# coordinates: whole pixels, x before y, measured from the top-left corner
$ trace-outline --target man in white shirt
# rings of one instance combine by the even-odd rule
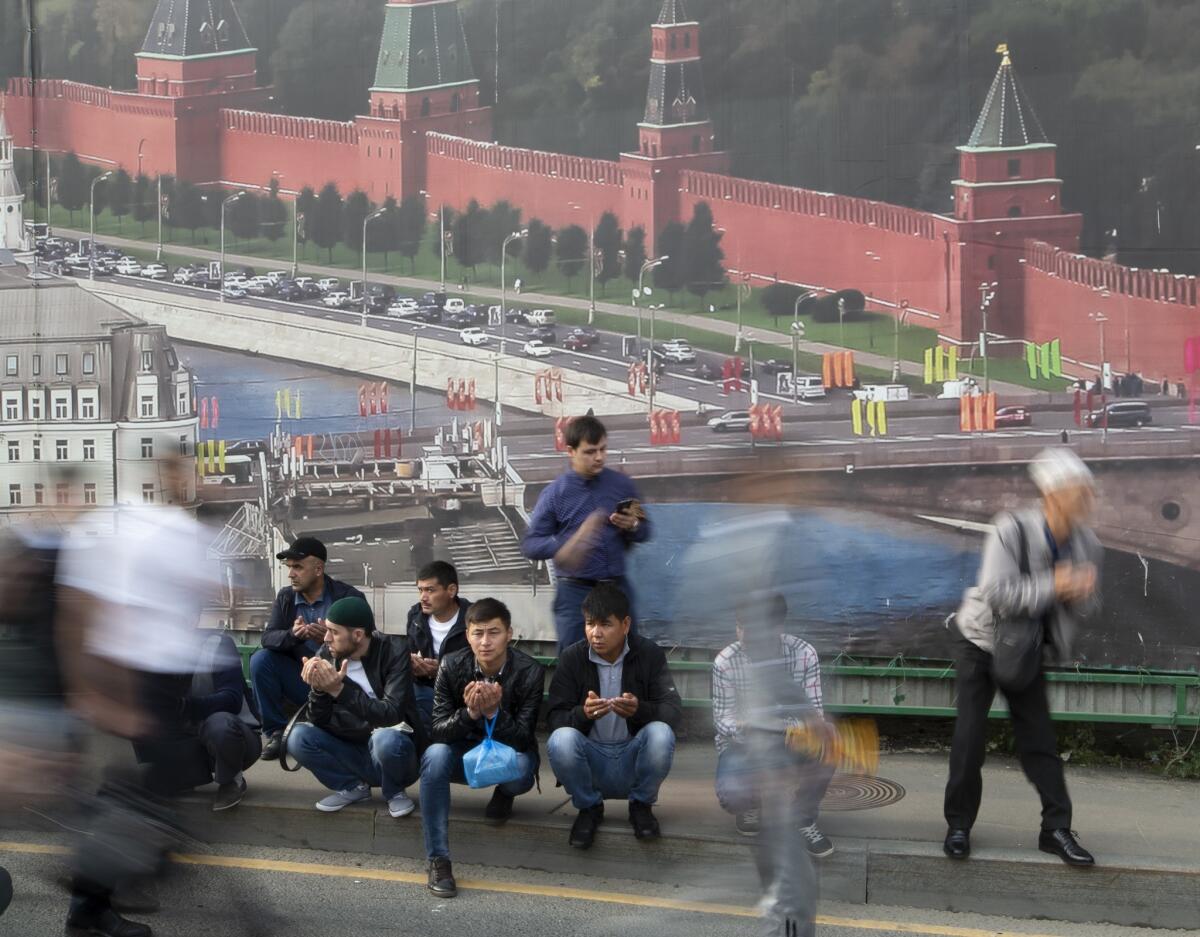
[[[472,602],[459,595],[458,573],[451,564],[443,561],[434,561],[421,568],[417,575],[418,602],[408,611],[407,630],[413,676],[414,694],[426,732],[431,732],[435,681],[440,659],[468,646],[466,634],[466,613]]]

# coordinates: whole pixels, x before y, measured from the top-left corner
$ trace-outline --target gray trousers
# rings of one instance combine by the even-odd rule
[[[236,775],[253,765],[261,755],[262,745],[260,732],[243,723],[236,715],[225,712],[218,712],[206,718],[199,727],[199,737],[207,751],[214,780],[220,785],[231,783]]]

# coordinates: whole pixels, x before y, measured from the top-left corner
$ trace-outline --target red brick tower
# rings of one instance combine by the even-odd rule
[[[657,22],[651,28],[651,73],[644,118],[639,124],[639,151],[621,155],[625,175],[626,227],[642,224],[651,241],[668,222],[679,218],[678,173],[689,169],[724,173],[729,171],[729,154],[715,150],[715,134],[707,106],[702,73],[699,23],[688,17],[682,0],[664,0]]]

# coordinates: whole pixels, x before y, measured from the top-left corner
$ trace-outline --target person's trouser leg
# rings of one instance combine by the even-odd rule
[[[1042,805],[1042,829],[1051,830],[1072,827],[1072,806],[1065,782],[1063,765],[1057,750],[1056,734],[1050,715],[1046,693],[1044,676],[1039,672],[1033,682],[1021,693],[1005,694],[1012,718],[1016,748],[1025,775],[1038,791]]]
[[[395,728],[374,729],[368,744],[371,759],[378,777],[384,799],[389,800],[418,779],[419,767],[415,744],[407,733]]]
[[[528,792],[534,786],[539,765],[539,761],[533,753],[517,752],[517,762],[520,774],[517,779],[497,786],[497,790],[510,797],[516,797]]]
[[[450,802],[450,786],[451,782],[466,783],[461,756],[471,747],[463,743],[451,744],[436,743],[428,747],[421,758],[420,771],[420,803],[422,828],[427,858],[449,858],[448,833],[448,821]]]
[[[810,765],[784,749],[779,738],[755,743],[753,762],[762,779],[761,832],[757,843],[756,858],[764,888],[763,916],[760,920],[759,933],[765,937],[815,937],[815,916],[818,897],[818,879],[813,860],[800,833],[802,807],[795,795],[797,772],[807,771]]]
[[[289,655],[264,648],[255,652],[250,661],[250,678],[261,716],[263,733],[267,735],[284,730],[288,720],[283,710],[284,700],[289,701],[296,706],[301,706],[307,700],[309,687],[301,680],[301,665]]]
[[[758,783],[745,747],[736,743],[731,743],[718,757],[715,786],[717,799],[722,809],[729,813],[736,815],[759,807]]]
[[[988,712],[996,693],[991,674],[991,655],[962,638],[956,650],[956,670],[955,685],[957,714],[952,739],[948,779],[944,799],[944,815],[949,828],[970,830],[976,820],[982,796],[982,767],[985,761]]]
[[[821,761],[813,761],[799,769],[800,782],[796,790],[796,797],[800,827],[807,827],[815,824],[818,818],[822,800],[835,773],[836,767]]]
[[[373,786],[379,786],[381,782],[378,771],[370,755],[367,743],[353,743],[340,739],[323,729],[307,724],[298,724],[293,728],[288,741],[288,753],[295,761],[312,772],[319,782],[332,791],[344,791],[363,783]]]
[[[622,773],[630,779],[628,798],[647,804],[656,804],[659,790],[671,768],[675,746],[675,734],[666,723],[656,721],[646,724],[631,741],[622,758]]]
[[[432,717],[435,689],[433,685],[414,682],[414,696],[418,711],[427,737],[432,735]]]
[[[261,739],[258,733],[239,719],[236,715],[226,712],[218,712],[206,718],[199,727],[199,735],[213,763],[213,776],[218,785],[230,784],[239,773],[255,763],[261,753]]]
[[[579,731],[568,726],[554,730],[547,743],[547,753],[554,775],[571,797],[576,810],[585,810],[603,802],[603,796],[597,782],[593,761],[606,756],[595,751],[598,747]]]
[[[560,657],[567,647],[584,640],[584,622],[582,610],[582,604],[591,589],[587,586],[561,577],[557,580],[553,607],[558,643],[557,653]]]

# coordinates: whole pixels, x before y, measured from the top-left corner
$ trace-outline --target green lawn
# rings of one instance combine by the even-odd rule
[[[858,321],[822,323],[803,315],[807,340],[890,357],[895,353],[896,332],[893,317],[871,313]],[[535,292],[586,299],[589,293],[586,273],[568,280],[553,263],[544,273],[530,274],[519,259],[507,261],[505,273],[510,285],[520,276],[524,293]],[[729,284],[700,298],[686,292],[654,295],[654,302],[666,302],[666,310],[730,321],[736,321],[736,286]],[[439,280],[441,262],[434,252],[430,230],[413,262],[397,254],[368,254],[368,272]],[[262,258],[268,268],[290,267],[292,256],[291,238],[240,240],[226,232],[226,251]],[[343,268],[349,278],[362,270],[362,255],[340,243],[329,252],[310,244],[300,244],[298,262]],[[472,271],[447,258],[447,284],[454,291],[471,298],[470,286],[476,284],[499,289],[500,272],[497,264],[481,264]],[[733,337],[659,320],[655,338],[683,337],[699,348],[732,354]],[[1063,379],[1031,380],[1023,360],[993,358],[988,365],[991,378],[1046,391],[1062,389]],[[115,236],[157,242],[157,223],[139,224],[127,216],[120,223],[107,209],[96,215],[97,237]],[[761,304],[762,290],[755,289],[743,302],[742,321],[744,333],[759,330],[787,332],[789,319],[774,319]],[[925,350],[937,344],[935,330],[907,323],[900,328],[900,358],[908,362],[922,362]],[[195,232],[164,227],[164,245],[217,249],[221,241],[217,229],[203,227]],[[629,302],[631,285],[622,277],[603,286],[597,282],[596,301]],[[76,212],[73,221],[68,212],[56,205],[51,210],[52,225],[82,229],[88,226],[87,211]],[[629,333],[635,331],[628,319],[597,313],[597,324],[608,330]],[[585,310],[555,308],[560,320],[571,325],[585,322]],[[803,371],[820,373],[821,356],[802,352],[800,364]],[[858,367],[864,381],[890,380],[890,371]],[[761,358],[791,356],[788,347],[762,346]],[[905,378],[903,382],[924,393],[937,393],[941,386],[927,386],[918,378]],[[960,364],[961,370],[982,377],[981,362]],[[27,199],[27,210],[36,216],[31,220],[45,220],[44,205],[35,209]],[[186,258],[171,253],[171,264],[189,262]],[[648,322],[644,322],[644,334],[648,336]],[[710,303],[717,311],[707,313]]]

